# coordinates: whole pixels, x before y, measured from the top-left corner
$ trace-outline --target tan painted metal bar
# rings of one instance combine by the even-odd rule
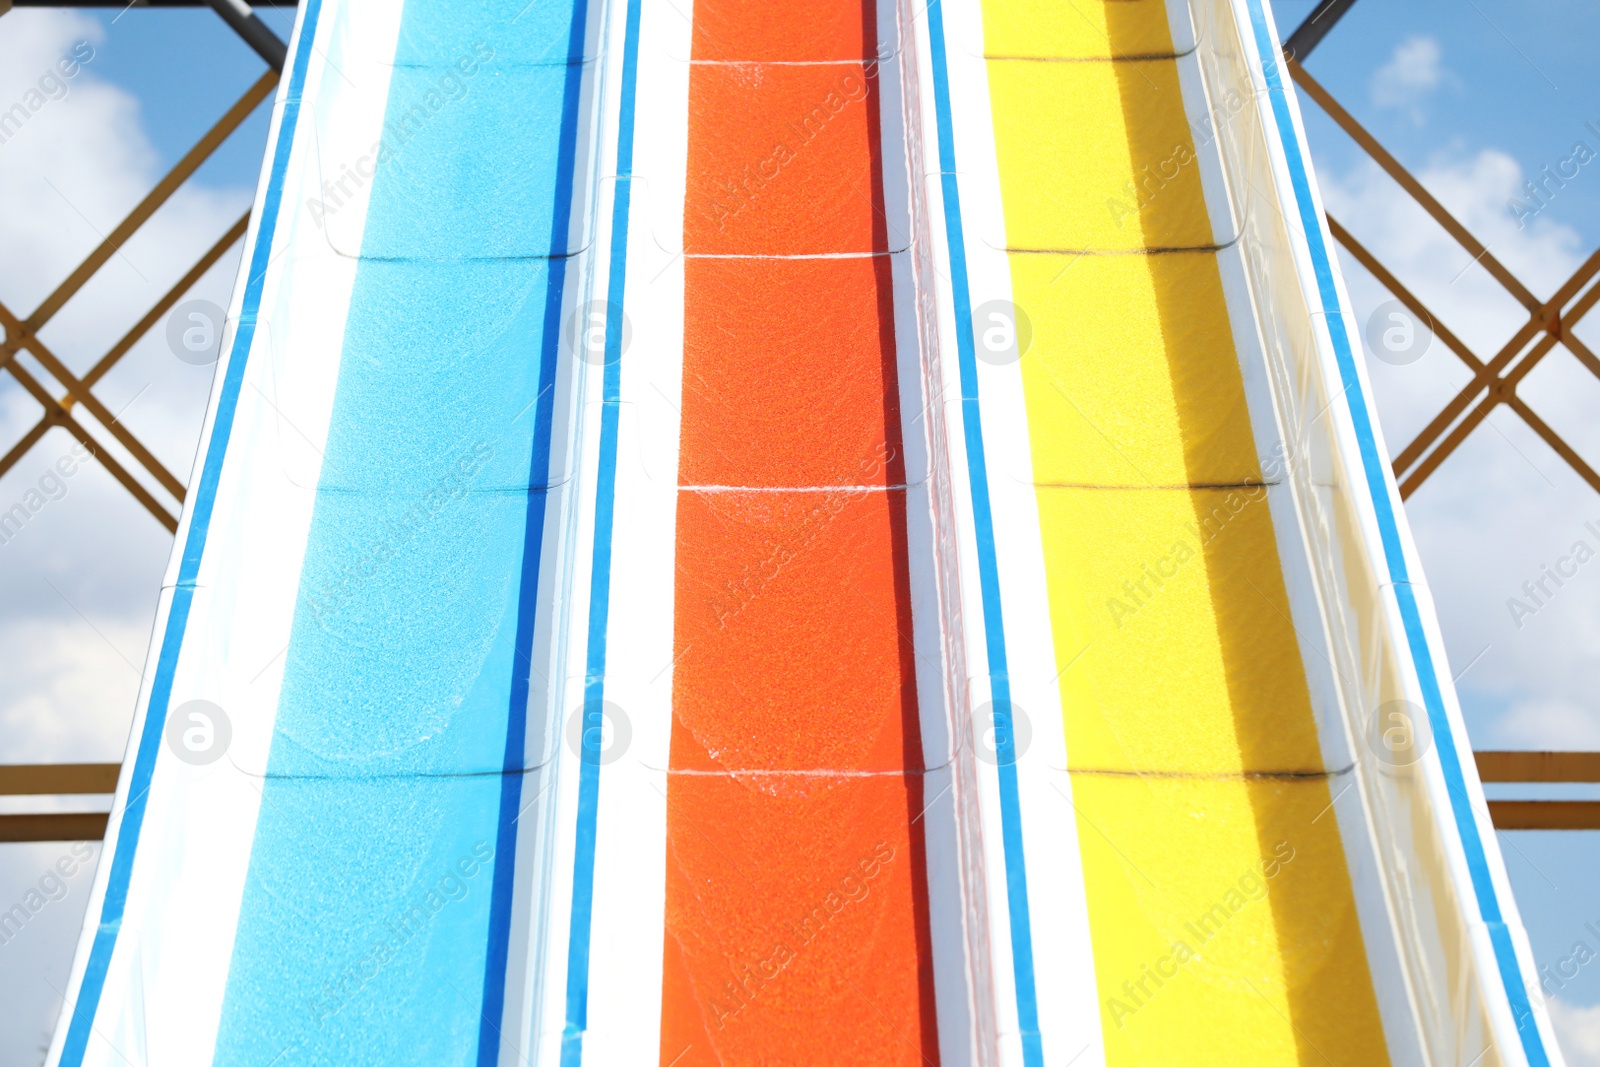
[[[1488,805],[1492,822],[1497,830],[1600,830],[1600,801],[1489,801]]]
[[[1573,333],[1572,328],[1600,302],[1600,284],[1591,287],[1568,308],[1560,313],[1560,321],[1529,352],[1527,356],[1503,376],[1513,392],[1533,368],[1559,341],[1599,378],[1600,374],[1592,363],[1594,356]]]
[[[1421,483],[1489,413],[1496,404],[1506,403],[1593,488],[1600,493],[1600,475],[1514,393],[1515,385],[1556,342],[1556,334],[1550,333],[1541,339],[1535,350],[1503,379],[1497,379],[1484,403],[1465,420],[1427,462],[1400,486],[1403,499],[1407,498]],[[1441,322],[1390,272],[1330,214],[1327,218],[1332,235],[1388,290],[1405,306],[1428,323],[1435,335],[1470,368],[1480,372],[1486,366],[1460,339]],[[1573,353],[1600,378],[1600,365],[1586,347]],[[1592,289],[1574,309],[1573,322],[1594,304],[1589,295],[1600,295],[1600,289]],[[1576,341],[1564,327],[1559,336],[1570,343]],[[1497,388],[1502,380],[1508,385]]]
[[[1430,424],[1395,459],[1395,470],[1399,473],[1410,467],[1433,442],[1461,413],[1480,391],[1490,386],[1492,381],[1549,322],[1557,323],[1561,333],[1575,321],[1571,315],[1562,323],[1561,308],[1577,294],[1600,270],[1600,250],[1597,250],[1544,306],[1539,309],[1474,376]]]
[[[1340,225],[1329,216],[1330,232],[1412,312],[1426,317],[1444,343],[1475,371],[1473,378],[1392,462],[1396,475],[1404,478],[1400,486],[1402,499],[1408,498],[1498,403],[1507,403],[1589,483],[1600,492],[1600,476],[1539,417],[1514,395],[1514,382],[1506,385],[1500,376],[1541,329],[1549,335],[1523,360],[1531,367],[1560,339],[1589,370],[1600,378],[1600,360],[1569,329],[1588,307],[1562,315],[1562,308],[1584,287],[1600,267],[1600,252],[1596,252],[1550,300],[1542,303],[1423,187],[1309,72],[1291,58],[1286,61],[1295,82],[1403,188],[1531,313],[1529,320],[1487,365],[1437,321],[1413,295]],[[1486,388],[1489,394],[1479,406],[1457,424],[1466,409]]]
[[[96,841],[103,840],[109,813],[49,813],[42,814],[0,815],[0,843],[67,841]]]
[[[169,530],[176,530],[176,520],[132,476],[100,448],[68,415],[73,404],[82,403],[143,466],[181,502],[186,488],[88,392],[208,268],[243,234],[248,224],[247,212],[199,262],[79,381],[37,340],[36,333],[213,153],[220,144],[268,97],[278,82],[277,72],[269,71],[260,77],[186,154],[109,236],[22,322],[5,311],[6,338],[0,346],[0,366],[11,370],[45,408],[46,415],[0,461],[0,475],[11,468],[53,425],[60,424],[86,445],[109,469]],[[68,391],[59,402],[40,394],[39,383],[14,363],[15,355],[26,347]]]
[[[191,268],[94,366],[79,382],[85,389],[92,388],[132,347],[247,231],[249,217],[247,210]],[[1,477],[30,450],[59,419],[59,414],[50,411],[0,460]],[[70,392],[58,401],[62,411],[69,412],[78,397]],[[15,353],[8,348],[0,357],[0,366],[4,366]],[[184,499],[180,490],[178,500]]]
[[[114,763],[93,764],[60,764],[0,765],[0,795],[100,795],[114,793],[121,765]],[[73,812],[69,813],[37,813],[0,815],[0,842],[23,842],[103,840],[108,814],[101,812]]]
[[[1477,751],[1474,756],[1481,779],[1487,783],[1600,783],[1600,752],[1584,751]],[[1493,823],[1498,830],[1600,830],[1600,801],[1540,800],[1489,800],[1488,805]]]
[[[1566,783],[1600,783],[1600,751],[1551,751],[1487,750],[1473,753],[1480,777],[1484,782],[1505,783],[1561,782]]]
[[[120,766],[116,763],[79,763],[75,764],[42,764],[0,765],[0,795],[47,795],[107,794],[115,792]]]
[[[1572,783],[1600,783],[1600,752],[1480,751],[1474,754],[1482,780],[1495,783],[1557,782]],[[104,794],[114,791],[120,766],[116,764],[0,766],[0,795]],[[1600,801],[1489,801],[1490,812],[1497,829],[1600,829]],[[91,840],[103,836],[105,815],[97,813],[0,816],[0,841]]]
[[[182,184],[249,115],[273,91],[279,76],[271,70],[263,74],[118,226],[35,310],[23,324],[28,335],[36,333]]]

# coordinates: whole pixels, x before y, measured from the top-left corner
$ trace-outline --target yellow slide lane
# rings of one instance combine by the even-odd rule
[[[987,62],[1014,300],[1033,320],[1033,343],[1021,363],[1061,693],[1107,1058],[1110,1064],[1385,1064],[1388,1059],[1344,853],[1320,748],[1249,417],[1191,130],[1187,125],[1163,0],[982,0]]]

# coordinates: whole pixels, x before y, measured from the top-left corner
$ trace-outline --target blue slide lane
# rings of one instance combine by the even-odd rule
[[[318,486],[216,1048],[217,1064],[462,1064],[497,1060],[532,644],[550,467],[553,403],[573,189],[587,3],[537,3],[514,19],[527,0],[478,7],[442,0],[407,0],[386,113],[386,152],[377,170],[347,322],[328,439]],[[428,117],[401,124],[420,104]]]

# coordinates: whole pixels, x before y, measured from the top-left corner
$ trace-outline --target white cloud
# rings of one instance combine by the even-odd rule
[[[76,617],[69,619],[34,619],[0,626],[0,662],[8,663],[7,684],[0,692],[0,732],[10,737],[6,762],[115,762],[121,759],[141,675],[148,628],[124,621],[103,620],[96,624]]]
[[[1373,74],[1370,85],[1371,97],[1375,106],[1405,111],[1419,126],[1424,118],[1422,106],[1442,84],[1446,76],[1442,63],[1442,48],[1435,38],[1420,35],[1407,38],[1396,47],[1389,60]]]
[[[1558,999],[1553,999],[1547,1002],[1552,1025],[1569,1067],[1600,1067],[1600,1005],[1581,1007],[1570,1005]]]
[[[1600,715],[1595,714],[1593,707],[1561,700],[1531,700],[1516,703],[1503,717],[1499,729],[1507,744],[1523,748],[1562,748],[1600,751]]]

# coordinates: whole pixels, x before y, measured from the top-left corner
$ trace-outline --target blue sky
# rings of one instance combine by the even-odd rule
[[[139,102],[142,125],[164,168],[176,163],[235,100],[266,70],[264,63],[215,13],[205,8],[132,10],[96,9],[83,12],[105,26],[105,37],[90,68],[95,75],[128,90]],[[261,105],[240,130],[224,144],[200,172],[199,181],[216,186],[255,186],[268,126],[268,105]],[[282,37],[288,37],[292,9],[263,8],[260,15]]]
[[[1490,144],[1514,157],[1528,174],[1568,156],[1574,140],[1583,139],[1600,152],[1600,135],[1584,127],[1590,121],[1600,128],[1600,67],[1593,51],[1600,38],[1600,5],[1578,0],[1364,0],[1355,4],[1307,61],[1307,67],[1408,169],[1419,170],[1436,152]],[[1445,74],[1442,85],[1418,113],[1373,101],[1373,77],[1392,57],[1396,45],[1414,37],[1437,41]],[[1591,239],[1600,234],[1600,168],[1588,169],[1550,205],[1551,214]],[[1305,109],[1319,164],[1345,169],[1361,151],[1312,106]],[[1285,37],[1312,11],[1312,0],[1273,0],[1274,13]]]

